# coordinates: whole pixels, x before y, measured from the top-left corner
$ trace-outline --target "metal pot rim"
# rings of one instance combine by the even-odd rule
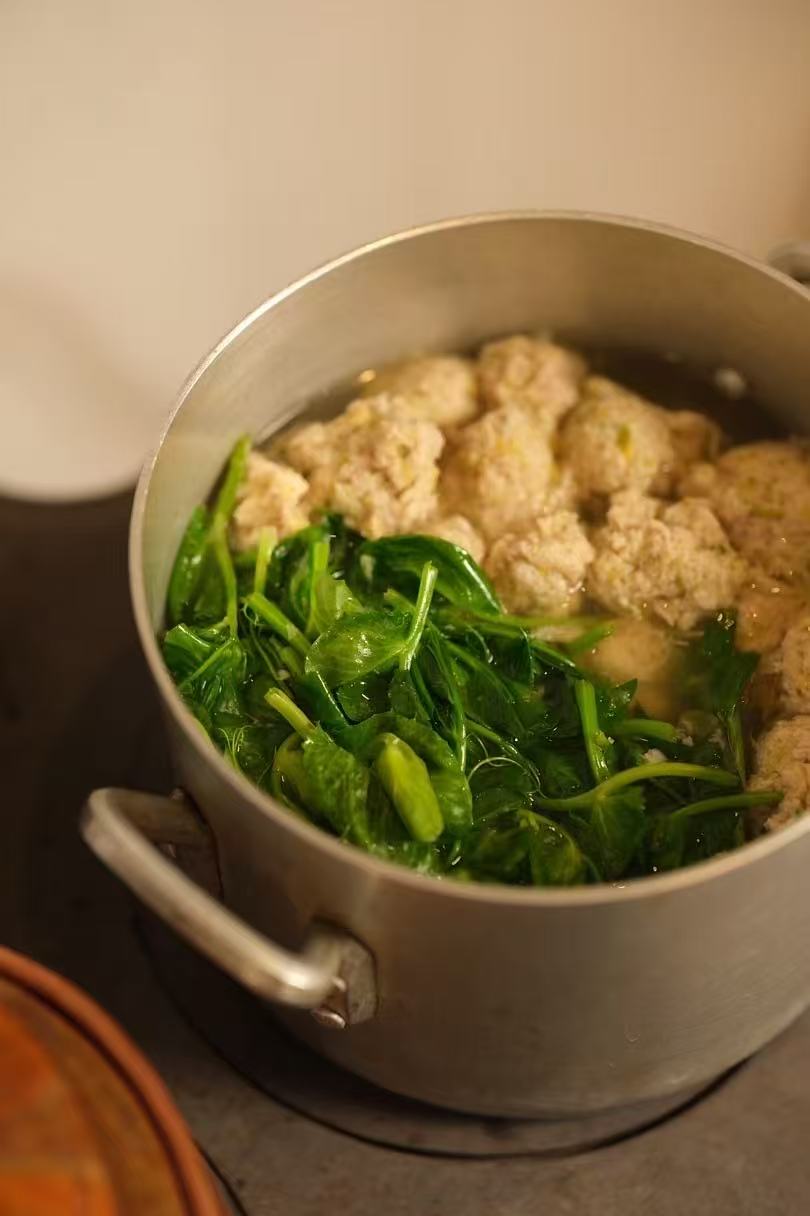
[[[565,210],[514,210],[449,218],[406,229],[377,239],[326,262],[269,297],[230,330],[201,361],[181,387],[155,447],[143,467],[134,496],[129,537],[129,565],[131,597],[137,632],[153,678],[175,721],[203,764],[213,765],[220,779],[242,798],[246,798],[259,814],[271,816],[298,839],[352,868],[363,870],[370,876],[449,900],[532,908],[588,907],[676,894],[745,869],[783,849],[810,830],[810,814],[775,833],[750,842],[731,853],[666,874],[630,879],[623,883],[559,889],[515,887],[496,884],[442,882],[399,865],[376,858],[345,843],[289,812],[230,766],[203,734],[179,695],[160,654],[148,610],[143,571],[143,519],[153,471],[164,443],[194,386],[220,354],[263,315],[302,288],[342,266],[385,247],[425,235],[461,227],[519,221],[558,221],[630,228],[697,245],[742,263],[806,298],[806,290],[788,276],[761,261],[715,241],[667,225],[611,214]]]

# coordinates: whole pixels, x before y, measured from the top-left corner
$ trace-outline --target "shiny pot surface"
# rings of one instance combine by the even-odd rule
[[[396,1092],[470,1112],[519,1116],[572,1114],[661,1097],[706,1081],[763,1045],[810,1004],[810,818],[728,856],[677,873],[610,886],[548,891],[435,881],[371,858],[291,815],[234,772],[204,737],[174,689],[155,642],[173,557],[190,511],[208,495],[233,441],[246,430],[261,439],[362,371],[416,352],[466,349],[504,333],[547,329],[575,345],[626,348],[676,356],[700,368],[734,367],[785,426],[803,430],[810,373],[810,295],[765,265],[689,236],[631,221],[572,214],[517,214],[446,222],[382,241],[334,262],[268,301],[234,330],[191,377],[136,495],[131,538],[132,590],[143,647],[165,707],[177,775],[214,837],[228,913],[171,867],[131,825],[158,839],[172,839],[172,829],[154,827],[163,813],[181,819],[181,804],[105,790],[90,798],[83,829],[90,844],[152,907],[253,990],[300,1010],[286,1015],[297,1033],[344,1066]]]

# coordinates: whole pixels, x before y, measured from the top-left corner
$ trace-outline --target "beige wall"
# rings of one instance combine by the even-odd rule
[[[0,406],[15,435],[0,457],[0,488],[67,493],[119,484],[132,474],[179,379],[221,332],[273,288],[333,253],[388,230],[449,213],[505,207],[583,207],[648,216],[705,232],[758,253],[792,235],[810,235],[810,4],[805,0],[611,0],[500,0],[351,0],[241,0],[141,0],[132,4],[84,0],[6,0],[0,6],[0,126],[3,165],[0,202]]]

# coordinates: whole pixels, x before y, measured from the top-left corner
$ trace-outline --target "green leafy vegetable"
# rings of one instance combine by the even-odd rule
[[[600,725],[597,707],[596,690],[590,681],[578,678],[574,683],[575,698],[581,716],[583,740],[595,782],[605,781],[610,775],[610,766],[607,755],[610,742]]]
[[[167,596],[167,614],[170,624],[176,625],[184,621],[191,612],[196,589],[207,547],[209,524],[207,507],[201,505],[193,513],[184,534],[176,557],[171,576]]]
[[[360,544],[356,557],[358,576],[369,590],[392,587],[409,595],[419,583],[424,567],[430,563],[437,571],[436,594],[450,604],[474,610],[500,612],[500,604],[488,578],[467,552],[455,544],[439,538],[417,535],[398,535]]]
[[[574,837],[561,825],[537,813],[525,817],[524,821],[529,829],[529,859],[532,881],[536,886],[571,886],[578,885],[585,881],[588,867],[585,856]]]
[[[247,462],[249,441],[237,443],[212,506],[196,509],[182,539],[168,588],[162,652],[181,696],[230,765],[294,813],[375,856],[439,877],[551,887],[615,881],[690,864],[737,846],[744,837],[746,811],[779,801],[779,791],[745,793],[742,702],[757,659],[735,650],[733,619],[725,614],[710,622],[692,649],[683,688],[688,726],[634,716],[635,681],[615,686],[581,670],[575,657],[613,628],[606,618],[524,618],[503,612],[486,577],[462,549],[432,537],[402,536],[367,542],[336,516],[328,516],[279,542],[271,528],[262,530],[255,548],[238,554],[231,549],[231,521]]]
[[[759,655],[752,652],[740,652],[735,647],[736,620],[733,615],[724,613],[708,622],[693,655],[694,673],[692,683],[702,690],[705,708],[716,715],[724,728],[729,748],[741,781],[745,781],[746,763],[740,704],[747,686],[758,665]]]
[[[438,800],[425,764],[415,752],[401,739],[391,733],[383,733],[378,740],[379,746],[374,756],[373,765],[382,785],[414,839],[425,842],[434,842],[445,828]]]

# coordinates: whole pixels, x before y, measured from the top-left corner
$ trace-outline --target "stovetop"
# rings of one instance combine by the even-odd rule
[[[129,610],[125,558],[129,495],[91,504],[51,508],[0,501],[0,750],[3,778],[0,829],[0,937],[81,984],[125,1026],[163,1074],[211,1165],[229,1191],[234,1210],[254,1216],[313,1216],[338,1208],[343,1216],[478,1216],[620,1216],[778,1216],[800,1216],[810,1205],[810,1015],[804,1017],[770,1047],[674,1113],[662,1113],[637,1135],[505,1124],[446,1115],[388,1098],[324,1064],[288,1039],[220,978],[142,916],[121,886],[90,855],[76,835],[77,811],[90,788],[109,784],[168,790],[172,784],[155,697],[139,653]]]

